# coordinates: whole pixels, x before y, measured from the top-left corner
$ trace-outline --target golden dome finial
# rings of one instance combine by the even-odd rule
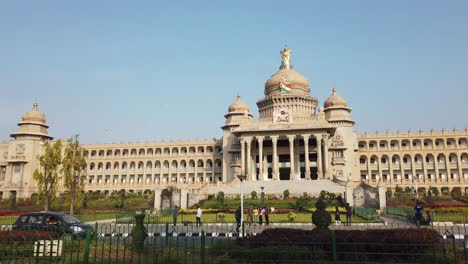
[[[332,95],[336,95],[336,89],[334,86],[332,89]]]
[[[33,111],[38,111],[38,105],[37,100],[36,98],[33,104]]]

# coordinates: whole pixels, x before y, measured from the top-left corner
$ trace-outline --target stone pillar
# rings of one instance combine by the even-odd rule
[[[354,204],[354,200],[353,187],[351,183],[349,182],[347,182],[345,188],[345,199],[347,204],[348,202],[350,206],[353,206]]]
[[[414,156],[410,156],[412,162],[411,163],[412,179],[413,182],[418,182],[419,179],[416,178],[416,163],[415,158]],[[416,184],[417,186],[417,183]]]
[[[378,185],[379,204],[380,209],[383,210],[386,206],[386,189],[385,185],[381,184]]]
[[[401,176],[400,174],[401,180],[400,178],[400,183],[403,183],[404,177],[404,161],[403,163],[404,153],[402,158],[401,156],[400,163],[400,172]]]
[[[329,164],[328,155],[328,145],[327,147],[328,134],[324,134],[322,135],[323,139],[323,143],[324,149],[323,155],[324,165],[324,174],[323,178],[329,178],[329,173],[328,168]]]
[[[310,170],[309,152],[308,143],[309,139],[309,135],[302,135],[304,142],[304,146],[305,164],[305,179],[311,179]]]
[[[181,209],[185,209],[188,208],[188,188],[181,188],[180,191],[181,195],[180,200],[180,207]]]
[[[253,177],[252,169],[251,167],[252,163],[251,148],[252,138],[246,138],[247,148],[246,160],[247,164],[246,169],[247,170],[245,174],[247,180],[254,180]]]
[[[382,170],[381,158],[383,157],[379,156],[377,157],[378,159],[378,166],[379,178],[379,182],[382,182],[383,181]]]
[[[389,183],[392,183],[393,179],[393,174],[392,161],[392,157],[389,157],[389,175],[390,173],[389,179]]]
[[[446,155],[445,156],[445,164],[446,170],[447,184],[451,184],[452,183],[451,174],[451,169],[449,161],[450,155],[450,154]]]
[[[264,137],[257,137],[258,144],[259,162],[259,179],[264,181],[265,180],[266,180],[263,169],[263,143]]]
[[[290,180],[295,180],[295,171],[294,154],[294,142],[295,136],[291,135],[288,135],[289,142],[290,160]]]
[[[244,138],[240,137],[242,138],[239,138],[240,142],[241,152],[241,168],[240,175],[245,175],[245,146],[244,142],[245,142]]]
[[[272,138],[273,153],[272,160],[272,164],[273,180],[279,180],[279,172],[278,163],[277,144],[278,136],[270,136],[271,140]]]
[[[462,180],[463,175],[462,164],[461,157],[460,153],[458,156],[457,154],[457,161],[458,177],[458,182],[460,182],[464,181],[464,177]]]
[[[439,175],[438,162],[438,158],[436,154],[434,157],[434,166],[435,180],[436,184],[439,180]]]
[[[161,208],[161,196],[163,189],[164,188],[155,188],[154,205],[154,209],[156,210],[160,210]]]
[[[322,179],[323,178],[322,169],[322,150],[321,152],[322,145],[322,141],[320,136],[316,135],[315,136],[317,144],[317,169],[318,179]]]

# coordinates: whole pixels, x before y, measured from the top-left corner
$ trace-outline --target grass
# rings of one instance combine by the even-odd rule
[[[265,204],[269,207],[280,208],[286,208],[291,209],[295,206],[296,200],[265,200]],[[206,200],[201,202],[200,206],[202,209],[215,208],[220,208],[215,198],[210,200]],[[240,206],[240,199],[225,199],[224,205],[225,204],[226,208],[230,209],[234,209]],[[251,205],[256,206],[261,206],[261,199],[244,199],[244,209]],[[335,200],[326,204],[330,207],[339,206]],[[309,201],[308,207],[314,207],[316,199]]]
[[[221,219],[218,214],[207,213],[202,215],[201,221],[204,223],[235,223],[234,213],[225,213],[224,219]],[[276,214],[272,213],[274,214],[270,214],[270,223],[291,223],[288,219],[288,214]],[[150,217],[145,219],[145,223],[172,223],[172,216],[161,216],[163,217],[156,218]],[[311,213],[296,213],[296,218],[294,223],[311,223]],[[184,221],[187,221],[195,223],[196,222],[196,218],[195,214],[181,214],[178,218],[178,222],[180,223]],[[354,214],[352,220],[355,223],[365,223],[376,222],[374,221],[368,221]],[[345,220],[345,215],[341,215],[342,222],[346,221]],[[245,222],[247,221],[247,217],[248,216],[244,215]]]

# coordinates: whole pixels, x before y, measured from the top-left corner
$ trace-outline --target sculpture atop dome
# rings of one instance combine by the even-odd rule
[[[280,51],[281,57],[282,57],[282,61],[281,65],[279,69],[292,69],[293,67],[290,61],[290,57],[292,53],[291,49],[290,49],[286,47],[284,49]]]

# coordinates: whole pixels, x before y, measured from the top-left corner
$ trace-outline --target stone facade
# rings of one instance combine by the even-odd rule
[[[209,193],[220,191],[235,193],[239,190],[239,175],[246,176],[245,193],[265,187],[268,193],[280,193],[287,188],[292,193],[308,192],[315,195],[322,189],[343,193],[348,200],[353,198],[352,190],[362,183],[381,188],[401,186],[418,187],[468,187],[468,131],[440,131],[396,133],[357,134],[353,129],[354,125],[347,102],[333,89],[330,97],[319,108],[318,99],[310,95],[309,81],[294,69],[290,60],[291,51],[286,49],[281,52],[283,58],[279,70],[265,82],[264,97],[257,101],[258,118],[254,118],[249,108],[239,96],[228,108],[222,128],[223,135],[222,139],[184,141],[107,144],[83,144],[87,161],[86,175],[81,178],[86,191],[100,191],[109,193],[116,190],[137,191],[154,190],[158,193],[170,186],[181,190],[180,204],[193,204],[193,197],[205,197]],[[18,124],[19,130],[11,135],[14,140],[0,143],[0,197],[6,198],[13,194],[19,197],[27,197],[38,190],[31,174],[39,167],[36,157],[42,153],[42,141],[53,139],[48,134],[45,116],[39,112],[36,102],[32,111],[25,114]]]

